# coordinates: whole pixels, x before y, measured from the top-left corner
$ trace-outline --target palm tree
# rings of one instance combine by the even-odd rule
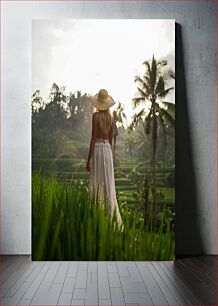
[[[145,116],[145,128],[144,130],[146,135],[151,134],[152,138],[152,166],[153,186],[152,190],[153,198],[153,202],[155,213],[157,208],[156,185],[156,158],[157,136],[157,131],[158,121],[164,132],[166,127],[168,123],[174,127],[175,127],[175,119],[172,113],[174,108],[175,113],[175,106],[173,103],[162,101],[169,93],[175,87],[170,87],[166,88],[167,83],[168,79],[173,78],[174,80],[175,76],[173,71],[169,69],[169,70],[163,73],[162,68],[168,64],[166,60],[157,61],[153,56],[151,62],[147,61],[142,62],[146,68],[145,74],[141,77],[138,75],[136,75],[134,81],[139,84],[138,91],[140,94],[140,96],[132,99],[133,107],[134,109],[142,103],[146,103],[146,106],[151,106],[148,109],[148,113],[146,113],[146,109],[144,108],[138,113],[134,115],[130,128],[131,129],[141,121],[143,121],[142,117]],[[171,108],[171,112],[167,110]],[[166,137],[165,139],[165,145],[166,143]],[[167,106],[167,109],[164,107]]]

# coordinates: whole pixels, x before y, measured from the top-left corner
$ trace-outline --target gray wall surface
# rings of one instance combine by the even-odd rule
[[[176,251],[176,255],[199,254],[217,254],[217,179],[216,175],[217,165],[217,141],[216,118],[217,114],[216,97],[216,47],[217,43],[216,28],[216,1],[210,1],[74,1],[32,1],[2,1],[2,27],[1,31],[2,41],[1,90],[2,94],[1,103],[1,209],[1,254],[31,254],[31,83],[31,19],[88,18],[112,18],[175,19],[176,23]]]

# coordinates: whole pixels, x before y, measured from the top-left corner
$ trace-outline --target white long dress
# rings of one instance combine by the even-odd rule
[[[91,195],[98,199],[99,202],[104,201],[106,203],[109,216],[112,218],[114,210],[115,210],[118,223],[119,227],[123,224],[119,209],[118,202],[117,202],[115,186],[114,171],[112,151],[111,146],[108,140],[97,138],[95,144],[92,160],[91,158],[91,168],[89,178],[89,188]]]

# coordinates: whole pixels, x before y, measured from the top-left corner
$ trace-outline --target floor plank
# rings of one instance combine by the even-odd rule
[[[149,265],[149,268],[156,281],[158,285],[161,289],[162,293],[163,293],[166,300],[169,305],[179,305],[179,299],[176,298],[176,294],[174,292],[173,288],[170,288],[170,286],[167,281],[166,283],[164,280],[165,278],[164,276],[163,278],[155,268],[153,264]]]
[[[144,267],[144,268],[140,270],[143,280],[149,294],[154,305],[167,305],[168,303],[161,289],[150,270],[149,267]]]
[[[212,265],[209,262],[208,264],[201,259],[197,257],[195,257],[191,260],[194,266],[195,266],[199,273],[204,275],[204,280],[209,282],[211,286],[213,283],[216,287],[216,280],[217,270],[216,266]]]
[[[152,263],[154,267],[161,276],[164,281],[166,284],[171,290],[176,298],[179,302],[179,304],[189,305],[191,304],[190,297],[188,297],[186,296],[186,292],[183,287],[182,289],[176,281],[176,280],[173,275],[164,269],[164,267],[157,262],[152,262]]]
[[[1,256],[3,276],[1,284],[1,288],[3,296],[1,305],[113,305],[185,305],[216,305],[217,265],[217,256],[200,256],[181,258],[174,261],[157,261],[145,262],[141,261],[111,262],[113,261],[105,262],[101,261],[97,262],[79,261],[72,262],[68,261],[31,261],[31,256],[5,256]]]
[[[195,277],[192,273],[185,273],[188,272],[182,269],[184,267],[178,266],[175,262],[174,264],[170,264],[167,262],[163,262],[165,263],[161,263],[163,269],[165,270],[169,277],[171,277],[178,289],[179,287],[181,291],[184,294],[188,301],[191,305],[200,304],[201,300],[202,302],[202,298],[197,298],[200,296],[193,293],[193,287],[194,289],[197,285],[201,285],[201,283],[199,279]]]
[[[23,283],[25,281],[29,282],[33,282],[37,279],[38,275],[45,264],[45,262],[38,263],[40,264],[32,266],[30,263],[28,267],[23,274],[21,270],[20,272],[17,279],[15,277],[13,286],[9,289],[6,295],[5,295],[6,297],[13,296],[19,288]]]

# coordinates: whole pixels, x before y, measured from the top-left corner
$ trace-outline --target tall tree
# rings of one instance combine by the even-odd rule
[[[46,114],[47,112],[48,118],[48,122],[50,126],[56,130],[60,128],[64,129],[65,128],[67,113],[67,108],[66,110],[67,104],[67,96],[65,92],[65,87],[60,87],[55,83],[53,83],[51,88],[50,90],[49,99],[48,97],[49,103],[46,105],[45,110]]]
[[[90,135],[86,132],[91,129],[91,116],[93,112],[94,108],[90,101],[91,96],[86,93],[82,95],[81,91],[78,91],[75,93],[70,92],[69,98],[68,101],[68,107],[70,114],[69,120],[71,125],[72,130],[80,130],[80,133],[82,133],[88,136]]]
[[[143,121],[143,117],[145,117],[145,128],[144,130],[146,135],[151,134],[152,140],[152,168],[153,184],[152,189],[154,209],[156,213],[157,206],[156,183],[156,159],[157,137],[157,133],[158,119],[164,131],[165,125],[170,124],[175,127],[175,119],[169,111],[163,106],[171,107],[173,110],[173,103],[168,102],[162,103],[161,102],[169,93],[175,87],[170,87],[166,88],[169,78],[175,78],[174,72],[169,69],[165,72],[163,71],[163,67],[167,65],[167,61],[165,60],[157,61],[153,55],[151,62],[147,61],[144,61],[143,64],[146,68],[145,72],[143,76],[136,75],[134,80],[139,86],[137,87],[139,94],[139,96],[132,99],[133,108],[135,108],[142,104],[146,104],[144,108],[134,115],[130,128],[131,129],[141,121]]]

